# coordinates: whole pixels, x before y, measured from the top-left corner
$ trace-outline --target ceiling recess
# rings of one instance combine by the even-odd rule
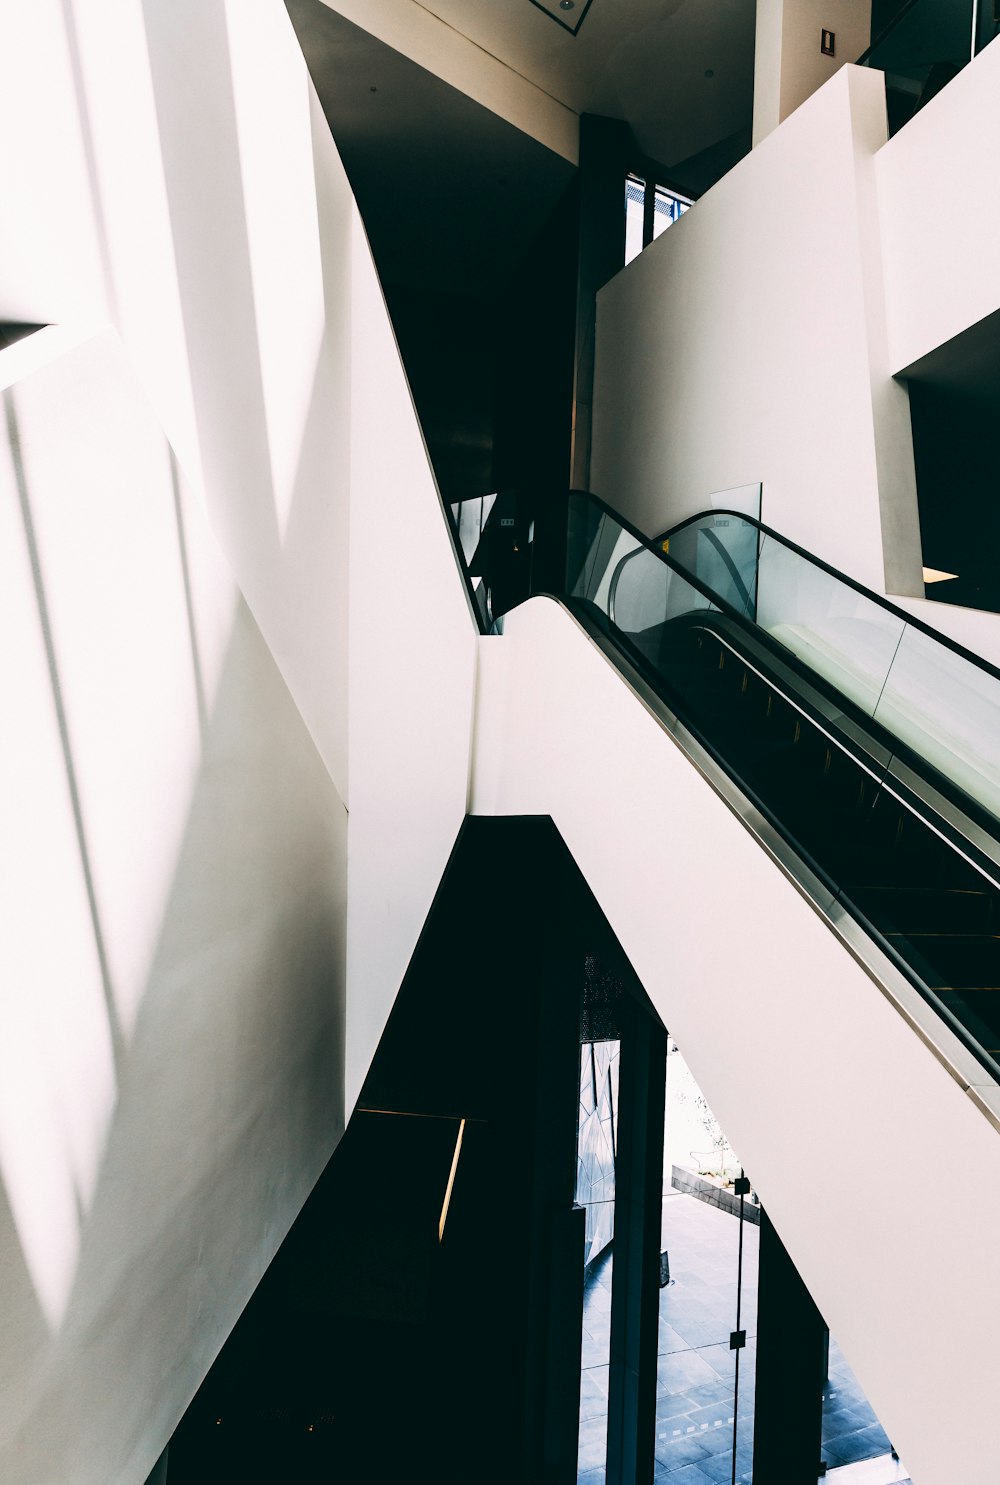
[[[578,33],[593,1],[590,0],[565,0],[530,0],[531,4],[541,10],[565,30],[574,36]]]

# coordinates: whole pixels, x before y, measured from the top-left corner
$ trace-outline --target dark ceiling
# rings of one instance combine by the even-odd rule
[[[1000,310],[977,322],[897,374],[902,378],[959,395],[1000,410]]]
[[[378,242],[379,269],[384,279],[415,288],[480,299],[492,298],[506,284],[574,175],[572,164],[330,9],[322,0],[286,0],[287,7],[371,240]]]

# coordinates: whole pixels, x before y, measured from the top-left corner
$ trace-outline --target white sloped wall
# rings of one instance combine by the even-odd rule
[[[0,458],[0,684],[4,720],[0,735],[0,1289],[0,1478],[26,1485],[140,1485],[335,1146],[344,1124],[346,813],[282,677],[112,332],[78,340],[47,330],[55,357],[4,390]]]
[[[698,772],[565,611],[549,600],[534,600],[509,616],[503,641],[482,640],[473,807],[475,813],[550,813],[666,1025],[676,1038],[893,1442],[920,1485],[991,1485],[997,1476],[991,1399],[1000,1375],[994,1342],[1000,1311],[994,1276],[1000,1207],[1000,1136]]]

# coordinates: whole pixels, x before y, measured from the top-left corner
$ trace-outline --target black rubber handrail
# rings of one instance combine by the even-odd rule
[[[686,582],[708,600],[711,607],[739,621],[746,622],[746,616],[712,590],[708,585],[660,548],[629,521],[599,497],[585,491],[571,490],[568,497],[585,500],[595,506],[612,520],[624,531],[635,539],[641,548],[676,573]],[[620,567],[638,554],[634,552],[627,554],[618,565]],[[560,592],[549,596],[564,597]]]
[[[921,0],[907,0],[891,21],[887,24],[857,60],[856,65],[867,65],[868,61],[872,54],[884,41],[890,37],[908,13],[918,4]]]

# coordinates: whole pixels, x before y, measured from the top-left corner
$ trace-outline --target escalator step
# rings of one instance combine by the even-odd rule
[[[895,889],[928,888],[951,890],[982,890],[983,879],[973,866],[945,848],[937,855],[929,856],[885,846],[867,849],[862,844],[851,849],[837,848],[829,851],[823,866],[851,897],[858,890],[868,888]]]
[[[870,921],[882,931],[908,933],[930,928],[947,933],[990,933],[1000,926],[1000,896],[985,890],[920,887],[915,888],[869,887],[855,890],[851,898]]]
[[[954,988],[956,987],[937,987],[936,993],[962,1024],[971,1032],[982,1048],[995,1056],[1000,1056],[1000,987],[991,986]]]
[[[889,932],[885,936],[914,966],[920,969],[925,982],[933,988],[946,987],[957,989],[990,987],[1000,985],[1000,937],[986,934],[938,933],[924,931],[904,934]]]

